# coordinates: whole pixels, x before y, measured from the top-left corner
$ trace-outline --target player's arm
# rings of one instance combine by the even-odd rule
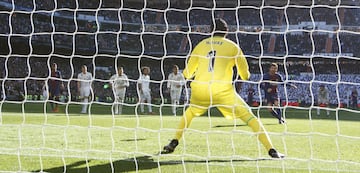
[[[321,93],[319,88],[317,88],[317,95],[316,99],[318,106],[320,103],[320,101]]]
[[[77,83],[77,87],[79,93],[80,92],[80,88],[81,84],[80,74],[78,74],[77,79],[78,79]]]
[[[94,88],[93,76],[92,73],[88,73],[90,74],[90,90],[91,92],[92,88]]]
[[[184,74],[180,74],[181,78],[180,82],[180,86],[181,86],[185,85],[186,81],[183,75]]]
[[[267,81],[266,82],[262,82],[261,84],[261,88],[266,92],[270,93],[272,91],[271,86],[269,80],[270,82],[270,76],[268,74],[264,74],[263,77],[263,81]]]
[[[290,83],[290,85],[289,83],[290,87],[297,89],[297,86],[294,84]]]
[[[297,89],[297,86],[296,85],[292,83],[288,83],[287,86],[289,86],[289,87]],[[282,80],[281,82],[283,82]]]
[[[168,76],[167,87],[169,89],[170,89],[172,77],[171,78],[172,74],[171,72]]]
[[[291,83],[287,83],[286,86],[286,87],[290,87],[296,89],[297,89],[297,86],[295,84]],[[283,81],[282,80],[282,82],[283,82]]]
[[[60,84],[60,88],[61,90],[65,90],[65,88],[64,84],[62,80],[62,78],[63,80],[62,75],[60,71],[58,71],[59,75],[59,77],[61,80]]]
[[[236,62],[236,67],[239,74],[242,80],[249,80],[250,76],[249,67],[245,56],[244,56],[242,51],[240,50],[242,49],[235,50],[239,53],[237,53],[236,61],[235,64]]]
[[[115,75],[112,75],[109,80],[109,81],[108,85],[112,88],[115,81]]]
[[[189,59],[183,72],[184,77],[187,79],[190,79],[195,76],[194,75],[197,69],[199,64],[198,65],[199,60],[199,56],[197,52],[197,48],[196,46],[194,50],[191,54]]]
[[[128,77],[124,74],[125,80],[125,84],[124,85],[125,87],[129,87],[129,81]]]
[[[296,85],[291,83],[288,83],[284,86],[288,87],[288,86],[292,88],[296,88],[295,89],[298,87]],[[282,75],[278,74],[279,82],[284,83],[284,81]]]
[[[327,103],[325,104],[328,104],[330,99],[329,91],[330,90],[326,89],[326,99]]]
[[[141,75],[138,80],[138,84],[137,82],[138,85],[138,89],[141,94],[142,92],[142,80]]]

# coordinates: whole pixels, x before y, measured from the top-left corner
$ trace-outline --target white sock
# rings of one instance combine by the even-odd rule
[[[116,103],[114,106],[114,114],[118,114],[118,105]]]
[[[143,114],[144,111],[144,104],[143,106],[144,102],[141,102],[140,105],[140,109]]]
[[[148,108],[149,112],[152,112],[152,107],[149,103]]]
[[[118,114],[122,114],[122,105],[120,104],[117,105],[118,109]]]
[[[82,108],[82,112],[87,112],[87,110],[88,98],[85,98],[83,102],[84,103]]]
[[[171,104],[172,102],[172,113],[175,114],[176,112],[176,101],[174,100],[172,100]]]

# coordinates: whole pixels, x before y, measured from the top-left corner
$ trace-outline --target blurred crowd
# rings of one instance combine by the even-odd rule
[[[212,16],[224,18],[230,26],[229,38],[239,43],[245,52],[250,55],[268,54],[277,55],[301,55],[305,53],[351,53],[355,56],[360,56],[360,51],[352,46],[359,43],[359,34],[348,31],[360,31],[360,9],[355,6],[341,7],[337,9],[324,7],[304,8],[291,6],[285,10],[266,7],[261,9],[249,6],[217,9],[195,7],[188,9],[169,8],[165,10],[150,8],[144,8],[144,4],[135,2],[122,4],[112,1],[101,1],[96,0],[88,1],[72,1],[58,0],[56,4],[52,1],[37,1],[15,0],[0,0],[1,19],[0,26],[0,34],[17,34],[31,38],[31,44],[41,44],[56,48],[60,47],[75,48],[76,50],[89,51],[96,53],[116,52],[122,54],[144,54],[151,55],[155,53],[160,55],[179,54],[185,55],[191,51],[191,46],[208,35],[209,29],[208,25],[212,23]],[[340,29],[341,32],[334,32]],[[12,8],[16,11],[11,12]]]
[[[188,8],[185,2],[173,0],[169,6],[162,4],[147,4],[136,2],[85,0],[72,1],[60,0],[55,1],[41,0],[32,1],[24,0],[0,0],[0,42],[10,47],[8,51],[1,50],[0,54],[8,55],[17,49],[17,44],[26,45],[34,52],[38,49],[49,49],[49,53],[56,53],[60,57],[46,56],[39,56],[35,53],[30,56],[13,55],[0,57],[0,79],[3,85],[1,89],[1,99],[12,100],[41,100],[42,90],[49,76],[49,64],[53,62],[58,63],[61,70],[66,88],[63,92],[63,101],[76,101],[76,78],[82,64],[88,65],[89,69],[93,74],[93,85],[94,101],[105,102],[112,102],[113,98],[111,89],[103,88],[112,74],[116,73],[116,64],[122,64],[130,80],[130,86],[127,93],[127,102],[135,103],[137,101],[136,82],[139,75],[139,67],[146,65],[151,67],[151,77],[154,81],[152,87],[154,103],[165,103],[168,97],[165,88],[167,76],[173,64],[178,64],[183,68],[187,56],[191,51],[193,46],[210,34],[208,25],[212,23],[212,17],[220,17],[225,19],[229,25],[230,30],[228,38],[238,43],[248,58],[252,75],[250,82],[243,82],[238,93],[247,99],[247,90],[251,88],[255,89],[255,102],[261,102],[262,91],[258,89],[262,74],[267,72],[267,68],[258,65],[260,57],[269,59],[273,58],[282,60],[285,56],[294,59],[298,63],[285,62],[280,72],[284,75],[286,83],[294,83],[299,89],[292,89],[285,86],[280,86],[281,99],[288,102],[297,102],[306,105],[312,104],[317,96],[316,89],[321,84],[325,84],[330,92],[331,104],[335,105],[348,102],[349,92],[354,88],[358,90],[360,81],[356,67],[359,63],[360,51],[357,47],[360,43],[360,10],[356,4],[348,4],[337,9],[323,6],[316,6],[311,8],[303,8],[292,6],[285,9],[265,7],[261,8],[250,6],[235,6],[231,8],[221,8],[217,9],[198,7],[194,4],[193,8]],[[309,57],[320,59],[320,64],[311,63]],[[333,62],[338,58],[349,59],[350,62]],[[102,59],[101,55],[106,55],[106,61],[95,62],[95,59]],[[119,55],[123,56],[120,63],[113,60]],[[71,59],[60,51],[70,52]],[[141,62],[139,61],[153,56],[152,60]],[[183,57],[173,62],[169,63],[176,57]],[[168,63],[162,63],[164,59],[170,59]],[[77,55],[78,61],[71,60]],[[20,37],[26,40],[15,41]],[[91,57],[81,55],[90,53]]]

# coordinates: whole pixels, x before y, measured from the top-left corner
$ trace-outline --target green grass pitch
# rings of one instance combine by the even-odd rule
[[[228,120],[222,117],[216,110],[212,109],[210,113],[194,119],[175,152],[168,155],[157,155],[162,147],[172,139],[180,117],[168,115],[169,107],[156,108],[157,115],[136,115],[132,106],[125,107],[125,115],[111,115],[111,106],[106,106],[95,104],[91,106],[91,114],[79,114],[80,106],[76,105],[61,106],[62,113],[44,113],[44,105],[40,103],[30,103],[18,104],[2,103],[0,118],[0,172],[65,172],[69,173],[90,172],[100,173],[107,172],[240,172],[255,173],[288,172],[292,173],[307,172],[323,173],[338,172],[360,172],[360,115],[349,111],[335,109],[331,111],[331,117],[326,117],[324,111],[320,117],[316,117],[315,110],[289,108],[285,109],[287,125],[280,125],[263,109],[253,109],[256,115],[260,114],[262,122],[269,133],[274,144],[278,150],[285,153],[287,157],[283,159],[270,159],[264,149],[249,128],[239,120]]]

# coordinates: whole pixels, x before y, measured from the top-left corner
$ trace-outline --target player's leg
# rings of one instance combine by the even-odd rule
[[[267,103],[268,109],[267,107],[268,110],[271,114],[273,116],[279,120],[280,122],[281,116],[280,118],[279,114],[274,107],[274,101],[272,100],[268,100]]]
[[[358,108],[358,104],[357,97],[353,99],[353,108],[356,109]]]
[[[58,112],[58,105],[54,102],[58,101],[58,97],[60,93],[59,94],[60,90],[55,87],[50,87],[49,90],[49,99],[53,101],[50,102],[51,111],[54,112]]]
[[[225,117],[234,118],[234,117],[239,118],[249,126],[257,135],[258,140],[260,141],[268,152],[269,155],[274,158],[280,158],[284,157],[284,155],[276,151],[263,125],[262,124],[255,116],[252,112],[250,108],[243,99],[234,92],[233,95],[229,95],[222,98],[219,103],[223,102],[230,106],[219,106],[218,108],[219,110]]]
[[[54,103],[52,101],[54,101],[54,97],[53,92],[50,88],[49,95],[49,100],[52,100],[50,103],[51,111],[55,110],[54,109]]]
[[[118,114],[122,114],[122,109],[125,97],[125,95],[126,89],[123,89],[119,91],[118,102],[117,106],[118,108]]]
[[[277,98],[275,101],[274,99],[274,104],[275,108],[274,109],[276,113],[279,117],[282,117],[282,113],[281,109],[280,102]]]
[[[59,104],[57,103],[55,103],[60,101],[59,97],[60,99],[60,95],[56,95],[54,98],[54,102],[55,100],[56,102],[52,104],[55,106],[53,106],[53,110],[51,111],[55,112],[59,112]]]
[[[218,108],[221,113],[226,117],[231,118],[239,118],[249,126],[254,132],[258,134],[258,138],[259,140],[263,145],[266,149],[268,151],[273,147],[272,143],[265,129],[260,121],[253,114],[250,109],[250,108],[238,101],[239,104],[233,104],[237,106],[233,106],[230,107],[226,106],[219,106]]]
[[[191,94],[190,103],[189,107],[185,111],[182,116],[179,124],[174,138],[168,145],[164,146],[163,150],[161,153],[165,154],[168,153],[172,153],[178,144],[183,134],[184,130],[184,129],[189,127],[192,120],[195,116],[199,116],[205,113],[206,112],[209,105],[210,99],[210,93],[208,90],[208,85],[198,85],[195,83],[193,83],[192,86],[194,92]]]
[[[55,88],[53,92],[53,97],[55,102],[53,103],[53,107],[52,112],[59,112],[59,107],[58,103],[55,103],[61,101],[59,100],[60,98],[60,87],[56,88]]]
[[[326,109],[326,112],[327,116],[330,116],[330,110],[328,109]],[[329,108],[328,105],[327,108]]]
[[[114,114],[117,114],[118,110],[117,111],[118,96],[117,90],[113,87],[112,89],[114,101],[112,105],[112,110]]]
[[[320,108],[319,107],[321,106],[321,102],[318,101],[317,115],[318,116],[320,116]]]
[[[183,135],[184,129],[189,127],[193,118],[196,116],[199,116],[205,113],[207,109],[204,107],[197,106],[193,105],[190,105],[186,110],[183,115],[178,126],[175,136],[168,145],[164,146],[163,150],[161,153],[163,154],[172,153],[175,149]]]
[[[176,90],[175,101],[175,107],[176,105],[175,110],[175,116],[176,114],[176,109],[179,104],[180,104],[180,100],[182,91],[183,90],[180,89]]]
[[[153,114],[152,110],[151,101],[151,96],[150,91],[146,91],[148,92],[145,92],[145,98],[147,102],[147,105],[149,114]]]
[[[115,101],[113,105],[114,109],[114,114],[118,114],[119,112],[118,108],[119,110],[118,106],[119,102],[119,97],[117,92],[115,95]]]
[[[172,114],[175,115],[176,113],[176,91],[172,89],[170,91],[171,102],[172,108]]]
[[[327,100],[325,104],[327,109],[326,110],[326,115],[329,116],[330,116],[330,110],[328,109],[329,107],[329,102]]]
[[[355,101],[352,97],[351,102],[351,108],[355,109]]]
[[[282,116],[282,113],[279,99],[277,98],[278,99],[274,99],[274,108],[275,106],[274,110],[276,113],[277,117],[279,121],[279,124],[285,124],[286,122]]]
[[[48,94],[48,98],[49,100],[53,100],[54,99],[53,96],[54,98],[53,93],[51,88],[50,86]],[[50,104],[51,110],[53,110],[53,105],[51,101]]]
[[[273,116],[279,120],[280,120],[280,117],[277,111],[274,107],[276,98],[275,99],[272,95],[268,94],[267,96],[266,94],[266,102],[268,107],[267,109]]]
[[[140,94],[140,108],[141,114],[144,114],[144,108],[145,96],[143,92],[141,93]]]
[[[87,112],[88,102],[89,104],[90,93],[91,89],[90,88],[86,88],[85,91],[84,103],[83,108],[84,106],[83,110],[84,108],[85,112]]]
[[[88,106],[89,100],[89,94],[86,94],[88,95],[84,97],[84,102],[83,109],[86,114]]]
[[[85,100],[87,96],[86,95],[86,89],[84,88],[80,88],[80,96],[82,104],[82,108],[80,113],[86,113],[86,109]]]

